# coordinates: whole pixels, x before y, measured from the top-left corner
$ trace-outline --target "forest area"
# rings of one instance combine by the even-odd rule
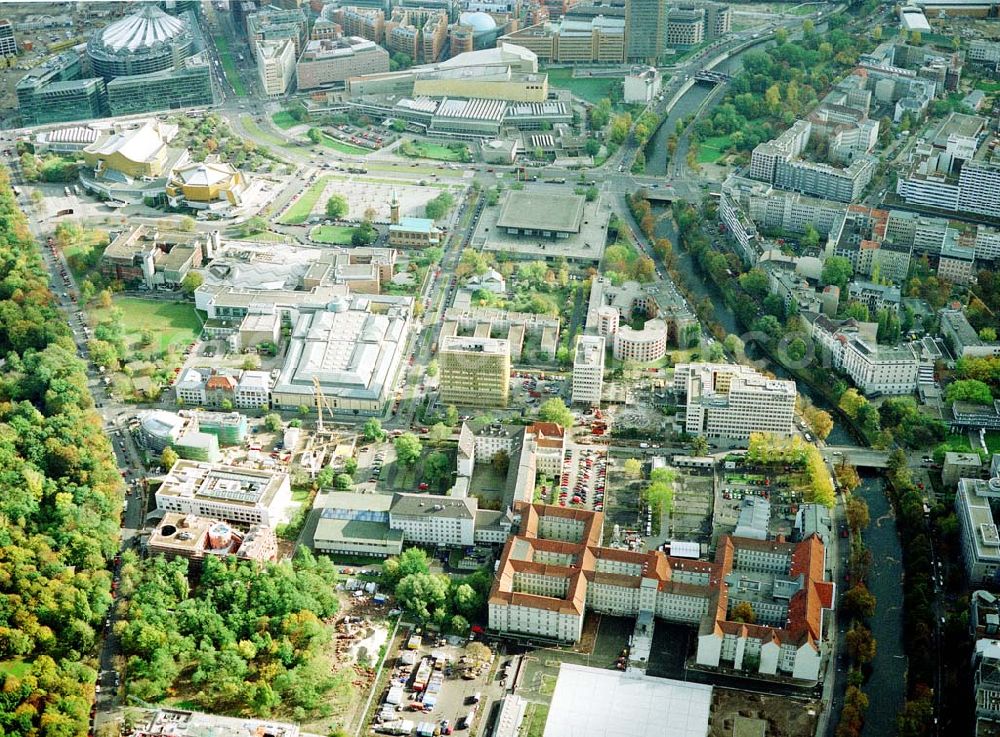
[[[119,514],[123,497],[122,482],[87,386],[84,364],[78,359],[68,325],[57,309],[38,251],[14,196],[6,170],[0,170],[0,486],[0,731],[5,735],[41,735],[45,737],[70,737],[86,734],[96,675],[95,649],[99,628],[112,604],[109,562],[118,550]]]

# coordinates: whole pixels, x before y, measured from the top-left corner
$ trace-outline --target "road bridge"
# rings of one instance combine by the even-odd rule
[[[839,463],[843,458],[856,467],[861,467],[883,469],[888,467],[889,452],[854,446],[826,446],[822,451],[825,458],[833,464]]]

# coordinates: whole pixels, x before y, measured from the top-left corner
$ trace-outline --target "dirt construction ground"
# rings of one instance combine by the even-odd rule
[[[767,724],[763,734],[767,737],[807,737],[814,734],[819,710],[818,702],[744,692],[715,687],[713,697],[709,737],[723,737],[760,735],[761,721]]]

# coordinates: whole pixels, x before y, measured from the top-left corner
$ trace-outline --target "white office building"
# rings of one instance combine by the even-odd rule
[[[265,94],[270,97],[276,97],[281,96],[289,92],[295,75],[296,51],[293,39],[289,38],[283,38],[278,40],[258,41],[256,56],[260,84]]]
[[[770,379],[748,366],[704,363],[700,364],[678,364],[675,370],[674,389],[687,396],[685,430],[692,434],[739,439],[744,439],[754,432],[765,432],[786,437],[792,433],[796,390],[795,381]]]
[[[438,546],[465,547],[475,545],[475,521],[478,504],[474,498],[463,498],[422,494],[410,494],[396,493],[389,509],[389,524],[392,529],[401,531],[408,542]]]
[[[587,404],[600,404],[602,392],[605,356],[605,339],[601,336],[579,335],[577,340],[572,379],[572,401]]]
[[[236,524],[244,525],[259,524],[274,527],[285,518],[286,511],[291,502],[290,478],[287,473],[268,471],[179,459],[166,474],[155,496],[157,508],[165,511],[220,519]]]
[[[955,507],[960,529],[964,561],[970,585],[995,584],[1000,573],[1000,535],[992,506],[1000,497],[1000,478],[995,477],[988,480],[963,478],[959,480],[955,503]]]
[[[871,343],[856,337],[847,341],[844,345],[842,356],[842,369],[847,373],[858,388],[867,396],[882,395],[906,395],[916,391],[919,360],[908,346],[893,347]]]

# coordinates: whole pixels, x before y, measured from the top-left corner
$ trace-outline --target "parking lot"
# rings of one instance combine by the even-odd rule
[[[561,506],[579,507],[596,511],[604,511],[607,477],[607,457],[606,450],[597,446],[581,446],[573,444],[564,451],[557,503]]]
[[[500,670],[497,655],[484,645],[475,641],[467,643],[459,638],[440,638],[436,635],[404,633],[400,639],[398,652],[391,652],[386,662],[388,678],[378,693],[379,702],[373,717],[372,731],[390,734],[410,733],[402,720],[410,721],[417,735],[448,735],[454,732],[474,734],[496,700],[505,692],[500,680]]]

